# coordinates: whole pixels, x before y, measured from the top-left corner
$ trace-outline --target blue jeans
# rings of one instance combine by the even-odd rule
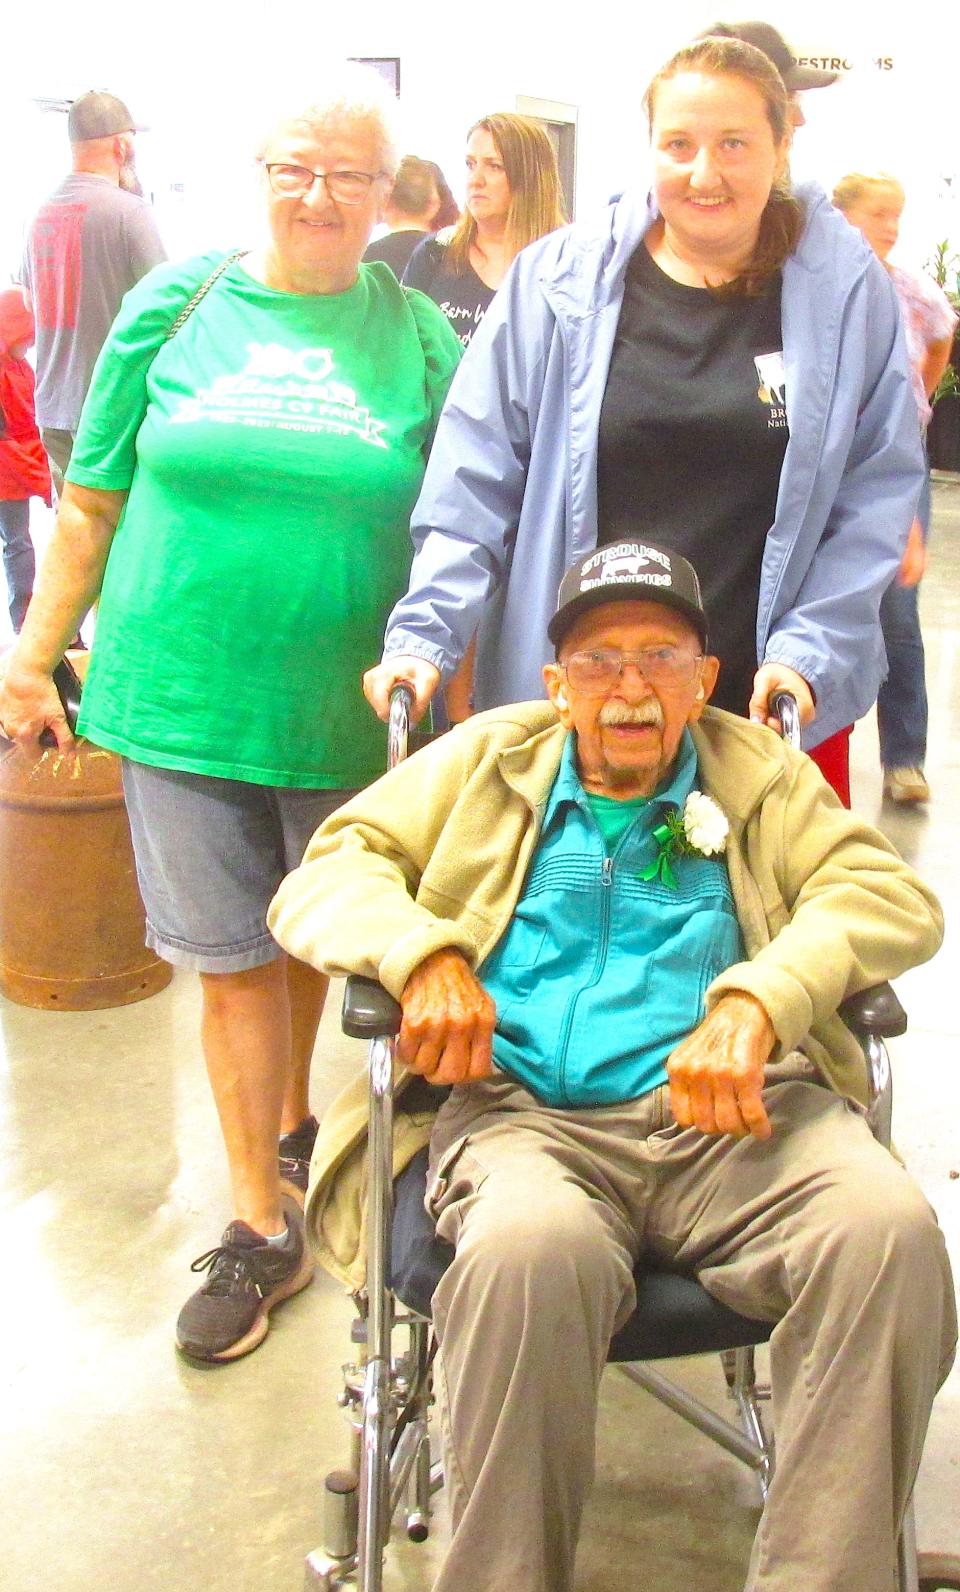
[[[29,499],[16,500],[0,500],[0,537],[3,547],[3,562],[7,585],[10,617],[14,632],[19,634],[32,592],[35,574],[35,556],[29,528]]]
[[[885,593],[880,605],[880,620],[888,662],[888,675],[878,694],[877,709],[881,763],[884,769],[912,767],[923,767],[926,755],[928,711],[925,677],[925,658],[918,611],[919,585],[909,589],[894,582]],[[918,506],[918,515],[926,542],[928,537],[931,507],[929,466]]]

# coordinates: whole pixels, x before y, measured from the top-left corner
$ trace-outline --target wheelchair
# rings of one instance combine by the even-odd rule
[[[307,1555],[304,1592],[331,1592],[354,1584],[361,1592],[382,1592],[385,1550],[397,1516],[403,1513],[408,1539],[422,1543],[429,1535],[433,1496],[443,1485],[442,1466],[431,1456],[432,1354],[430,1315],[432,1295],[455,1251],[438,1236],[424,1204],[428,1150],[422,1149],[393,1180],[394,1053],[401,1015],[399,1004],[375,981],[355,976],[347,980],[341,1025],[348,1036],[369,1040],[369,1119],[367,1209],[369,1252],[366,1289],[355,1298],[358,1312],[351,1334],[356,1359],[344,1366],[344,1388],[338,1400],[351,1428],[348,1464],[326,1476],[323,1505],[323,1546]],[[635,1271],[637,1309],[611,1341],[607,1362],[753,1471],[765,1500],[775,1463],[775,1445],[762,1411],[771,1389],[757,1381],[754,1350],[769,1339],[774,1325],[743,1317],[713,1298],[694,1277],[652,1270],[642,1262]],[[870,1126],[881,1144],[891,1145],[892,1077],[885,1041],[906,1032],[907,1017],[889,984],[848,998],[839,1011],[863,1049],[868,1075]],[[960,1558],[918,1554],[912,1499],[904,1520],[898,1552],[898,1592],[960,1592]],[[705,1353],[717,1353],[738,1424],[724,1418],[670,1380],[651,1362]],[[390,768],[406,755],[410,694],[400,686],[392,696],[388,740]],[[417,1109],[434,1109],[445,1093],[417,1077],[408,1086],[404,1103]],[[793,699],[781,694],[772,703],[792,744],[799,744],[799,721]]]

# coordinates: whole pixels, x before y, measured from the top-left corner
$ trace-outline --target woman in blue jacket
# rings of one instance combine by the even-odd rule
[[[920,443],[895,295],[883,269],[818,189],[788,187],[789,115],[783,81],[763,54],[740,40],[709,38],[681,50],[654,79],[647,97],[653,148],[653,193],[648,204],[626,195],[595,228],[571,227],[528,247],[515,262],[451,388],[413,520],[415,555],[408,592],[390,616],[383,663],[366,676],[367,696],[381,714],[393,680],[410,680],[420,711],[478,631],[475,704],[480,708],[542,695],[541,667],[550,655],[546,629],[563,570],[596,546],[645,529],[680,548],[700,571],[721,673],[719,705],[765,720],[770,692],[782,686],[796,693],[811,750],[844,731],[873,704],[884,669],[878,602],[898,567],[922,480]]]

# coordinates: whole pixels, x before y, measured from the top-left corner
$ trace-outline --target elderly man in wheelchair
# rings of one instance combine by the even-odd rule
[[[717,676],[695,571],[676,552],[639,541],[636,565],[603,571],[603,550],[566,574],[550,631],[558,659],[544,670],[548,700],[482,713],[397,768],[328,819],[275,899],[270,927],[288,951],[327,971],[377,978],[403,1008],[397,1055],[406,1070],[448,1090],[429,1134],[428,1210],[454,1253],[433,1297],[446,1480],[454,1532],[435,1592],[567,1592],[593,1467],[598,1386],[612,1337],[633,1312],[637,1261],[695,1276],[716,1301],[772,1328],[769,1347],[778,1457],[747,1575],[751,1592],[891,1592],[898,1582],[898,1535],[916,1475],[934,1393],[952,1361],[956,1324],[948,1259],[934,1215],[904,1168],[874,1137],[865,1118],[864,1057],[837,1012],[843,1000],[933,955],[942,925],[935,898],[880,834],[843,809],[812,762],[771,731],[706,706]]]

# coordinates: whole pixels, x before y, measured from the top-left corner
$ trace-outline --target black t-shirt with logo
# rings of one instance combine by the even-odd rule
[[[710,650],[722,660],[714,704],[745,715],[757,666],[756,631],[760,570],[766,537],[774,519],[781,470],[788,436],[783,375],[780,275],[773,277],[759,296],[720,300],[708,290],[677,283],[658,267],[642,243],[630,262],[600,420],[598,450],[599,543],[640,535],[676,549],[691,561],[700,576],[710,631]]]
[[[484,283],[468,263],[462,272],[455,271],[449,263],[447,246],[441,236],[427,237],[414,251],[402,277],[404,285],[416,288],[428,295],[447,317],[463,346],[467,348],[493,299],[495,291]]]

